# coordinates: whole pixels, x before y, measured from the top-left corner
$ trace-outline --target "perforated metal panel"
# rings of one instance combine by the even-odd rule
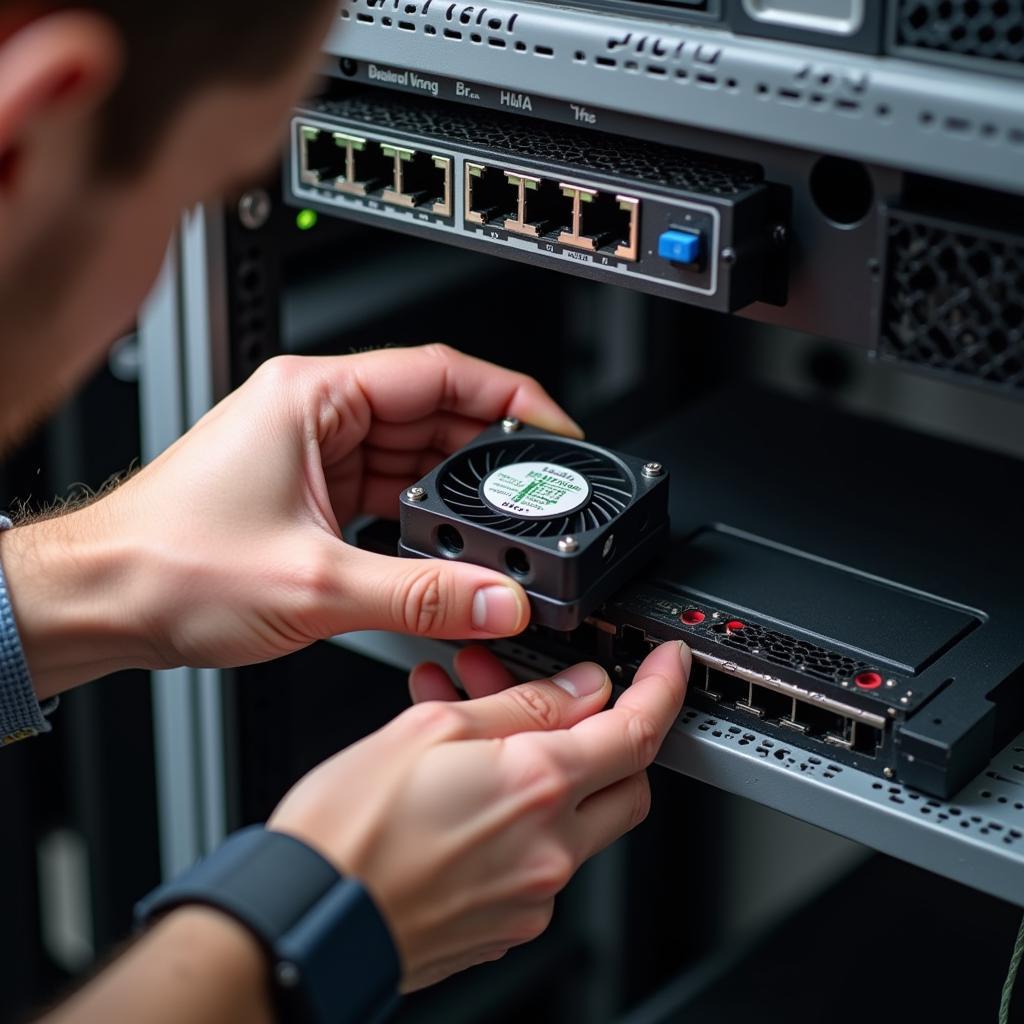
[[[988,768],[950,801],[935,799],[761,734],[687,707],[669,735],[657,759],[661,765],[726,790],[1019,905],[1024,905],[1024,733],[1019,736],[988,764]],[[435,641],[422,641],[385,633],[357,633],[336,639],[340,645],[407,670],[425,659],[450,664],[453,645]],[[512,640],[499,645],[502,656],[520,679],[551,676],[565,667]]]
[[[571,166],[578,173],[591,172],[722,197],[739,196],[762,180],[761,168],[752,163],[726,160],[653,143],[640,143],[624,137],[596,132],[587,133],[543,122],[490,112],[477,112],[470,108],[454,113],[442,104],[406,96],[400,105],[362,94],[341,99],[317,101],[311,108],[317,112],[365,121],[379,131],[411,132],[442,140],[506,151],[520,158],[543,160]]]
[[[1024,0],[899,0],[895,9],[895,42],[898,47],[932,56],[950,58],[967,66],[988,64],[1005,72],[1024,74]]]
[[[881,356],[935,370],[970,376],[1014,392],[1024,389],[1024,245],[1019,238],[903,213],[892,215],[888,232],[888,270],[882,334],[879,349]]]

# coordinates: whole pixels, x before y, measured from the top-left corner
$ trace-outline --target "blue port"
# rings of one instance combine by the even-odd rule
[[[695,231],[672,229],[662,233],[659,239],[658,248],[659,257],[675,263],[686,264],[696,263],[700,257],[702,237],[700,233]]]

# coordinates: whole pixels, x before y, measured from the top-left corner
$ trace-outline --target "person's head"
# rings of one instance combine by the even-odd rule
[[[0,450],[84,376],[118,333],[127,328],[156,275],[166,246],[183,208],[257,178],[271,163],[282,140],[288,109],[308,85],[335,0],[78,0],[0,0]]]

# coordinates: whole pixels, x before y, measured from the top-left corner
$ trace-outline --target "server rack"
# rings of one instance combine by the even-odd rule
[[[418,86],[382,80],[381,69],[425,75],[454,102],[460,83],[488,110],[510,105],[502,94],[531,97],[549,122],[576,122],[582,107],[618,133],[697,142],[726,156],[748,158],[768,149],[778,178],[795,189],[792,229],[806,262],[818,261],[783,304],[746,308],[729,344],[716,353],[622,344],[608,331],[584,349],[592,367],[578,400],[590,402],[596,423],[612,430],[637,393],[653,393],[664,370],[680,383],[662,405],[698,394],[735,373],[738,351],[755,377],[885,420],[896,420],[1020,457],[1021,337],[1010,322],[965,348],[929,339],[928,323],[906,320],[922,314],[914,293],[915,254],[931,253],[962,287],[961,317],[978,316],[970,254],[1019,267],[1021,239],[1012,217],[1000,228],[977,222],[973,207],[998,194],[1014,212],[1024,178],[1024,115],[1012,25],[985,4],[980,22],[960,11],[961,35],[929,4],[872,5],[858,29],[836,38],[805,21],[794,27],[753,18],[751,4],[660,5],[652,22],[648,5],[583,3],[588,15],[561,5],[525,2],[479,5],[357,1],[344,5],[323,66],[328,77],[409,92]],[[222,208],[207,208],[188,219],[143,326],[149,452],[157,451],[266,358],[285,350],[337,351],[369,322],[386,323],[387,296],[401,286],[425,300],[461,282],[486,280],[480,261],[453,259],[427,276],[408,273],[422,244],[331,221],[326,196],[304,198],[324,215],[313,233],[299,230],[276,181]],[[690,709],[673,732],[659,760],[673,770],[1021,905],[1024,816],[1017,756],[1024,734],[1013,740],[951,800],[940,800],[852,769],[806,758],[753,727],[738,729]],[[292,710],[294,735],[272,737],[266,721],[290,706],[265,673],[179,673],[155,682],[164,871],[177,871],[234,825],[265,812],[282,784],[342,735],[312,736],[306,716]],[[812,165],[825,158],[866,166],[882,212],[825,231],[807,213]],[[592,290],[576,311],[577,321],[602,300],[620,335],[663,324],[674,313],[631,294]],[[405,670],[430,652],[443,661],[450,651],[389,636],[367,634],[338,639],[342,649]],[[838,338],[870,351],[874,360],[925,371],[923,377],[869,370],[782,328]],[[827,844],[817,859],[821,878],[832,877],[860,856],[854,847]],[[624,880],[622,861],[585,881],[577,906]],[[324,252],[350,256],[355,284],[344,292],[345,273],[316,283]],[[605,966],[623,953],[611,937],[625,919],[615,911],[602,918]],[[401,702],[393,693],[354,719],[367,728]],[[722,322],[691,311],[686,324],[694,330],[722,330]],[[708,820],[720,824],[734,812],[702,800]],[[375,313],[364,304],[369,280],[383,288]],[[1002,316],[1019,306],[1019,285],[1012,277]],[[545,976],[529,962],[510,985]],[[312,657],[315,672],[337,663],[322,650]],[[687,866],[712,872],[705,848]],[[766,903],[761,924],[787,903]],[[936,32],[921,35],[919,7]],[[345,661],[351,672],[370,672],[366,662]],[[855,274],[857,301],[842,292]],[[579,359],[571,347],[553,359]],[[540,370],[558,377],[549,359]]]

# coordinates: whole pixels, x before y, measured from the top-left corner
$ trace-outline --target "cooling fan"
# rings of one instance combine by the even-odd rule
[[[401,497],[401,553],[411,557],[439,557],[463,560],[505,572],[523,585],[531,599],[534,623],[565,631],[574,629],[605,599],[654,557],[668,540],[668,476],[662,466],[550,433],[507,419],[484,432],[468,446],[450,457]]]

